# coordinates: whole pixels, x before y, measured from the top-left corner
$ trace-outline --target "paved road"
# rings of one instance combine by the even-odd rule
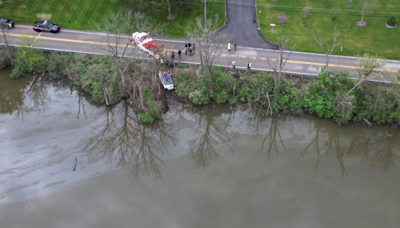
[[[227,3],[226,8],[227,18],[227,22],[225,26],[219,31],[227,34],[228,38],[231,42],[241,46],[257,48],[275,49],[278,47],[272,44],[265,40],[257,28],[257,24],[255,23],[256,17],[255,4],[255,0],[226,0]]]
[[[31,26],[18,25],[15,29],[9,30],[9,40],[15,45],[23,33],[28,37],[32,38],[35,42],[33,46],[44,49],[95,54],[105,54],[105,51],[98,49],[95,44],[100,40],[97,38],[105,35],[92,32],[62,29],[60,33],[56,34],[46,33],[38,33],[32,30]],[[272,69],[267,65],[267,58],[278,59],[277,51],[268,49],[264,49],[245,47],[239,46],[236,52],[233,51],[229,52],[225,49],[218,53],[214,61],[215,65],[230,66],[232,60],[237,60],[237,68],[242,69],[246,68],[248,62],[251,61],[252,65],[252,69],[268,71]],[[288,62],[284,70],[285,73],[294,74],[317,75],[325,64],[325,55],[299,52],[294,52],[290,57]],[[356,62],[357,58],[344,56],[332,56],[330,62],[330,66],[335,66],[340,70],[347,70],[356,75]],[[159,43],[163,44],[168,51],[177,51],[184,48],[185,40],[159,39],[154,39]],[[386,68],[394,72],[400,69],[400,61],[387,60]],[[197,64],[200,63],[198,54],[193,57],[182,55],[181,62]],[[129,35],[126,35],[125,39],[129,39]],[[135,57],[144,57],[144,55],[139,55]]]

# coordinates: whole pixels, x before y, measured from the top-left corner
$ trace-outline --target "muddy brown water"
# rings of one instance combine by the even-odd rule
[[[152,125],[140,124],[133,113],[123,102],[110,108],[93,102],[86,94],[75,89],[67,82],[51,81],[35,85],[30,93],[25,92],[30,80],[26,77],[14,80],[8,77],[9,70],[0,70],[0,227],[42,227],[138,227],[195,228],[218,227],[284,228],[389,227],[400,227],[399,127],[373,125],[372,129],[359,123],[339,127],[331,121],[311,116],[282,116],[266,117],[241,105],[212,105],[198,108],[176,105],[161,120]]]

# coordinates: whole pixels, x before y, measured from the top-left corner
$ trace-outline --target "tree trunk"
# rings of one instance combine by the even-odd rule
[[[142,16],[142,8],[141,4],[139,4],[138,15],[138,16]]]
[[[139,90],[140,104],[141,102],[141,109],[144,110],[144,102],[142,90],[141,86],[138,86]]]
[[[329,63],[329,59],[330,57],[327,53],[326,57],[327,55],[326,64],[326,73],[328,77],[329,75],[330,74],[328,69]]]
[[[361,22],[365,22],[363,20],[364,14],[364,10],[365,12],[364,8],[362,11],[362,15]]]
[[[6,49],[7,49],[6,51],[9,58],[11,62],[11,65],[14,65],[13,59],[11,54],[7,38],[4,32],[4,30],[5,29],[1,28],[4,41],[6,44]]]

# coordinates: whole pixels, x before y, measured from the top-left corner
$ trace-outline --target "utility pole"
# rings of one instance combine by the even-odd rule
[[[204,23],[204,28],[206,31],[207,27],[206,23],[207,19],[207,4],[206,6],[207,0],[205,0],[204,3],[204,16],[205,14],[204,18],[205,16]]]

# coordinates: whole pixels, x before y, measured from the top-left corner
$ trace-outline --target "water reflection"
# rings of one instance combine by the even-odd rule
[[[19,109],[22,105],[25,97],[24,90],[29,83],[27,78],[13,79],[10,78],[9,75],[11,71],[8,69],[0,70],[0,114],[5,114],[12,115],[14,111]]]
[[[120,104],[106,109],[106,119],[105,123],[97,133],[90,137],[84,140],[83,151],[89,152],[91,155],[102,158],[111,163],[115,163],[119,166],[130,167],[131,174],[133,174],[136,178],[139,174],[144,175],[154,175],[155,177],[162,178],[159,166],[163,163],[163,157],[167,151],[168,147],[175,144],[176,140],[175,135],[175,131],[171,125],[162,121],[158,121],[151,125],[140,123],[131,109],[124,101]]]
[[[236,106],[225,106],[225,108],[220,108],[210,104],[209,108],[201,108],[196,112],[197,126],[193,128],[191,133],[194,139],[189,140],[189,156],[193,159],[195,167],[201,167],[203,168],[207,166],[209,162],[219,156],[222,151],[233,151],[231,146],[232,142],[232,132],[228,129],[231,127],[235,112]]]
[[[278,154],[281,149],[281,145],[284,151],[286,150],[285,145],[283,139],[281,135],[280,129],[285,122],[286,121],[278,116],[270,117],[272,116],[266,116],[264,111],[257,109],[253,109],[249,108],[246,115],[244,117],[244,121],[247,126],[250,126],[252,132],[254,132],[255,136],[254,140],[258,141],[261,139],[259,151],[263,151],[266,150],[268,154],[268,159],[269,161],[271,154],[272,149]],[[265,145],[268,148],[264,148]]]
[[[314,136],[311,142],[301,151],[300,156],[305,157],[308,151],[316,155],[315,171],[324,157],[334,156],[337,160],[343,176],[348,174],[345,160],[357,157],[361,157],[366,161],[370,163],[371,167],[379,168],[385,171],[396,168],[396,162],[399,158],[399,135],[396,128],[384,127],[385,128],[379,127],[369,128],[358,125],[341,127],[328,125],[321,121],[314,121]],[[313,153],[312,147],[316,151]]]

